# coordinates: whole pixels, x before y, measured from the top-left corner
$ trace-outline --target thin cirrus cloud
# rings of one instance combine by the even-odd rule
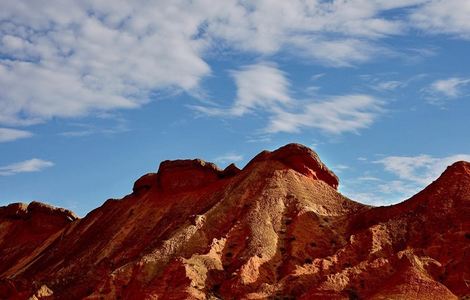
[[[225,164],[230,163],[239,162],[243,160],[243,156],[239,154],[235,153],[228,153],[224,154],[215,158],[214,161],[221,164]]]
[[[236,71],[232,71],[237,89],[237,95],[232,106],[227,108],[199,106],[192,107],[197,111],[212,116],[231,116],[238,117],[251,112],[261,112],[268,115],[269,121],[264,131],[268,133],[289,132],[297,132],[304,128],[314,128],[328,134],[340,134],[346,132],[354,132],[369,127],[376,119],[380,113],[384,112],[383,103],[379,100],[371,96],[362,94],[356,94],[328,97],[322,100],[312,99],[304,101],[296,101],[290,95],[290,84],[285,73],[281,71],[273,64],[263,62],[254,65],[246,66]]]
[[[386,172],[393,176],[388,179],[383,179],[382,176],[372,176],[368,174],[356,178],[356,180],[351,180],[342,187],[342,191],[351,198],[366,203],[374,205],[388,205],[400,202],[414,195],[437,179],[447,167],[458,161],[470,161],[470,154],[459,154],[442,157],[437,157],[425,154],[413,156],[387,156],[379,160],[372,161],[372,163],[381,165]]]
[[[451,98],[456,98],[462,96],[464,93],[469,91],[470,83],[470,78],[451,77],[451,78],[437,80],[432,83],[425,91],[428,95],[428,99],[431,102],[441,102],[444,100]]]
[[[5,126],[28,125],[44,122],[54,117],[71,117],[84,116],[97,111],[137,108],[148,102],[155,91],[166,90],[193,92],[198,90],[200,81],[212,72],[205,58],[224,47],[237,51],[266,57],[281,52],[332,67],[350,66],[372,59],[389,51],[379,42],[387,37],[410,34],[410,29],[417,28],[429,34],[442,33],[464,38],[469,36],[470,26],[467,20],[470,3],[465,0],[438,1],[424,0],[378,1],[254,1],[249,3],[235,0],[219,1],[200,0],[148,1],[47,1],[8,0],[1,3],[0,20],[0,123]],[[386,14],[392,10],[403,10],[397,14]],[[251,107],[233,107],[242,111]]]
[[[470,161],[470,154],[458,154],[445,157],[435,157],[428,155],[406,156],[389,156],[379,160],[375,161],[375,163],[382,164],[385,170],[393,174],[399,178],[416,184],[423,187],[429,184],[439,176],[446,168],[448,166],[457,161]]]
[[[28,131],[15,129],[9,128],[0,128],[0,143],[14,141],[20,139],[28,138],[33,136],[33,133],[32,133]]]
[[[361,94],[352,94],[350,95],[345,95],[330,97],[320,101],[311,101],[297,110],[301,112],[291,112],[280,109],[276,109],[269,122],[266,131],[271,133],[284,132],[292,133],[297,132],[304,128],[318,129],[323,132],[329,134],[339,134],[347,132],[357,132],[370,126],[384,110],[383,106],[383,102],[369,95]]]
[[[51,167],[55,164],[53,162],[35,158],[15,163],[4,166],[0,166],[0,176],[8,176],[17,174],[22,173],[39,172],[46,168]]]

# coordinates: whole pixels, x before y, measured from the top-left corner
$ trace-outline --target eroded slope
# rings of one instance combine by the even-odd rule
[[[469,222],[470,166],[464,162],[453,165],[435,182],[413,198],[395,206],[374,208],[349,200],[337,192],[338,179],[320,160],[312,150],[297,144],[290,144],[272,152],[265,151],[256,156],[242,171],[232,165],[223,170],[201,160],[164,161],[157,172],[145,175],[135,182],[133,193],[120,200],[110,200],[80,220],[63,213],[36,235],[27,233],[22,240],[13,238],[17,231],[31,230],[23,221],[12,227],[10,218],[1,213],[1,248],[6,258],[0,261],[0,297],[27,298],[34,294],[60,299],[118,299],[238,299],[242,298],[261,299],[274,297],[314,299],[340,299],[356,298],[451,299],[470,294],[466,280],[469,276],[468,252],[470,226]]]

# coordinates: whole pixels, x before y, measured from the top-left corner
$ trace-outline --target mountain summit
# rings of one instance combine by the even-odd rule
[[[470,227],[470,162],[458,162],[448,168],[441,177],[415,196],[399,204],[386,207],[373,207],[350,200],[337,192],[339,178],[324,165],[313,150],[298,144],[289,144],[272,152],[262,151],[241,170],[232,164],[222,171],[216,165],[198,159],[161,162],[158,172],[144,175],[135,182],[132,193],[120,200],[111,199],[80,220],[70,211],[35,202],[28,204],[13,204],[0,208],[0,299],[456,299],[470,295],[470,266],[469,262]]]

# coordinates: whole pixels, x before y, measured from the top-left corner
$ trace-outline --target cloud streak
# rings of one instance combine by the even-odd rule
[[[470,154],[458,154],[439,158],[428,155],[408,156],[389,156],[374,162],[383,165],[385,170],[393,174],[399,178],[416,184],[421,187],[423,187],[429,184],[434,180],[438,178],[441,173],[445,170],[445,168],[455,162],[463,160],[466,161],[470,161]]]
[[[239,162],[243,160],[243,156],[239,154],[233,153],[226,153],[226,154],[219,156],[214,159],[214,161],[221,164],[225,164]]]
[[[28,131],[15,129],[9,128],[0,128],[0,143],[5,142],[15,141],[15,140],[27,138],[31,137],[34,135],[32,133]]]
[[[464,93],[464,89],[470,85],[470,78],[451,77],[451,78],[437,80],[432,83],[426,90],[429,96],[429,99],[433,102],[442,102],[442,100],[446,100],[448,98],[456,98],[460,96]]]
[[[276,110],[274,115],[271,117],[266,131],[271,133],[284,132],[292,133],[297,132],[304,128],[308,128],[317,129],[328,134],[339,134],[347,132],[352,132],[356,133],[361,129],[369,127],[384,110],[382,107],[383,103],[375,98],[371,96],[363,94],[346,95],[330,97],[320,101],[311,100],[306,104],[300,107],[300,112],[291,112],[279,109]]]
[[[377,172],[372,176],[368,171],[362,176],[353,178],[344,184],[341,189],[347,195],[353,199],[373,205],[388,205],[400,202],[416,194],[434,181],[443,173],[447,166],[461,160],[470,161],[470,154],[459,154],[442,157],[436,157],[424,154],[413,156],[389,156],[371,162],[382,166],[384,171],[393,176],[389,178],[384,178],[385,173],[379,176]]]
[[[0,176],[8,176],[17,174],[22,173],[39,172],[46,168],[51,167],[55,164],[49,161],[34,158],[32,159],[23,161],[15,163],[0,167]]]
[[[196,111],[210,116],[225,116],[240,117],[247,113],[258,111],[268,114],[269,120],[264,132],[269,134],[281,132],[294,133],[306,128],[317,129],[328,134],[339,134],[347,132],[357,132],[361,129],[369,127],[384,110],[382,101],[366,94],[354,94],[329,97],[322,99],[308,99],[301,101],[292,98],[290,89],[291,85],[285,74],[273,64],[263,62],[257,64],[246,66],[239,70],[232,72],[237,89],[237,96],[232,106],[227,108],[200,106],[192,106]]]

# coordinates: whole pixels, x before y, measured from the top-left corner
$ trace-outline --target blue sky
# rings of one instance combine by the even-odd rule
[[[202,158],[223,167],[232,162],[242,167],[258,152],[296,142],[312,147],[340,178],[340,191],[350,198],[375,205],[385,205],[402,201],[427,185],[455,160],[470,160],[470,59],[470,2],[466,0],[438,0],[248,1],[105,1],[7,1],[2,2],[0,20],[0,204],[37,200],[72,209],[82,216],[109,198],[119,198],[131,191],[133,182],[142,175],[156,170],[161,160],[183,158]]]

